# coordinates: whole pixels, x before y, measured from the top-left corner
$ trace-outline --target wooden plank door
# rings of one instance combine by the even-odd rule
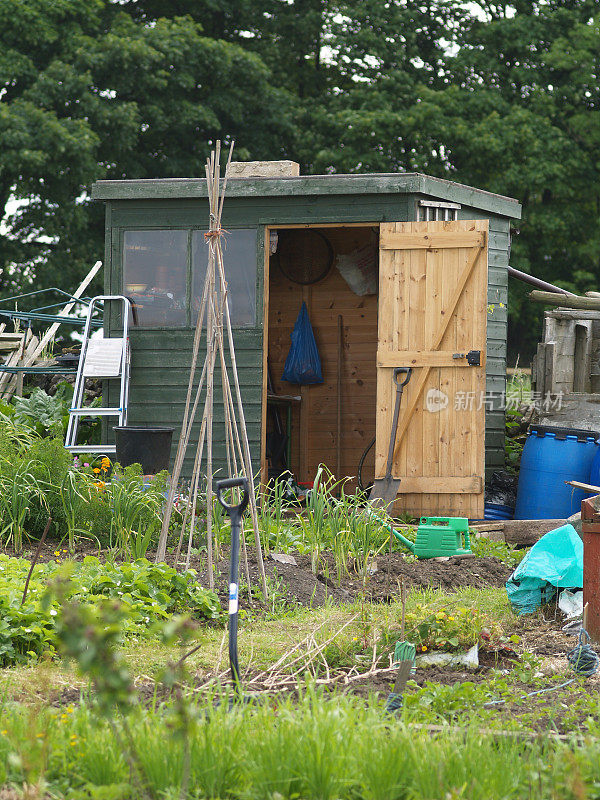
[[[394,511],[409,513],[414,516],[429,515],[484,517],[485,425],[485,361],[487,305],[487,220],[470,221],[382,223],[380,227],[380,268],[377,376],[376,475],[381,478],[385,474],[393,410],[396,393],[393,378],[394,367],[412,367],[411,380],[404,389],[395,444],[392,474],[401,481]]]

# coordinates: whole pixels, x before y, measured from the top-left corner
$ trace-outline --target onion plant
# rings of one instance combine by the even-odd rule
[[[354,559],[357,571],[365,586],[367,581],[371,562],[384,548],[389,542],[389,538],[392,534],[384,528],[374,516],[370,514],[368,508],[355,508],[355,512],[348,517],[350,552]]]
[[[259,508],[258,518],[262,544],[265,554],[273,550],[277,552],[281,550],[283,545],[287,545],[287,539],[284,535],[284,531],[289,527],[286,517],[291,505],[286,498],[288,483],[281,475],[278,479],[270,481],[268,484],[257,487],[257,504]]]
[[[343,576],[348,573],[348,563],[351,533],[349,529],[348,518],[354,507],[352,496],[346,495],[342,484],[339,499],[332,499],[328,517],[329,529],[331,539],[330,543],[334,558],[338,583],[341,583]]]
[[[218,501],[215,495],[212,499],[212,525],[214,549],[214,559],[218,562],[221,557],[221,549],[223,544],[225,544],[230,537],[230,528],[229,519],[225,510]]]
[[[0,411],[0,422],[2,426],[2,436],[19,450],[27,448],[40,436],[31,428],[14,419],[14,417]]]
[[[163,500],[160,484],[145,485],[143,475],[128,468],[115,476],[105,489],[109,494],[109,501],[112,508],[111,533],[111,544],[125,557],[135,559],[144,557],[161,522],[160,512]]]
[[[12,543],[15,553],[21,553],[23,546],[24,524],[35,501],[45,504],[44,491],[44,483],[34,475],[34,461],[21,461],[14,470],[8,459],[3,459],[8,467],[0,477],[0,504],[3,526],[0,532],[0,538],[6,537],[6,544]]]
[[[78,526],[81,519],[81,505],[89,500],[91,486],[89,476],[73,468],[65,474],[60,490],[60,497],[67,525],[68,549],[71,554],[74,550],[75,538],[78,533],[83,533],[83,529]]]
[[[311,551],[311,564],[312,570],[316,575],[318,562],[322,551],[326,548],[330,541],[331,535],[329,524],[329,515],[335,498],[334,493],[344,481],[336,480],[332,473],[323,465],[319,465],[313,487],[307,494],[307,500],[306,513],[298,517],[301,526],[307,543]]]

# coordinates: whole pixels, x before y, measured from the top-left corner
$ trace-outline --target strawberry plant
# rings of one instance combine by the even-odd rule
[[[75,568],[75,564],[62,565],[55,561],[44,564],[37,564],[34,568],[25,603],[21,604],[23,588],[30,565],[27,560],[0,555],[0,666],[7,666],[41,656],[45,652],[54,652],[56,626],[60,609],[58,603],[48,592],[48,585],[70,572],[64,592],[64,599],[88,606],[95,606],[117,598],[123,611],[121,626],[124,632],[142,636],[151,635],[151,623],[168,619],[175,614],[186,614],[199,621],[219,621],[223,614],[218,598],[214,593],[201,587],[194,571],[180,573],[165,564],[152,564],[144,559],[120,565],[102,564],[96,557],[88,557]]]
[[[494,625],[487,616],[473,608],[461,607],[455,610],[449,610],[443,609],[431,610],[418,606],[415,610],[406,614],[406,638],[415,643],[418,651],[438,650],[451,651],[469,648],[480,641],[482,637],[482,633],[486,633],[486,641],[498,635]]]

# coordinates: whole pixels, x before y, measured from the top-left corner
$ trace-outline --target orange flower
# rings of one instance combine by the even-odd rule
[[[100,473],[100,469],[98,468],[93,468],[93,472],[96,474],[99,474]]]

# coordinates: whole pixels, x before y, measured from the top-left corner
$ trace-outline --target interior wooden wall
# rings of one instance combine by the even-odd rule
[[[341,410],[341,476],[356,476],[358,462],[363,451],[375,435],[376,397],[377,296],[359,296],[353,293],[334,266],[324,280],[311,286],[301,286],[287,279],[271,257],[269,289],[268,342],[269,361],[276,394],[302,395],[302,403],[294,408],[292,435],[292,470],[300,482],[309,482],[313,480],[320,463],[326,464],[332,471],[336,472],[338,315],[343,316],[343,328]],[[300,387],[280,380],[291,343],[290,336],[303,300],[307,306],[321,360],[324,384]],[[368,243],[373,231],[371,227],[322,228],[329,239],[336,254],[349,252]],[[369,463],[374,464],[374,454],[371,450]],[[285,412],[282,410],[282,421],[285,427]],[[269,414],[266,425],[271,429]]]

